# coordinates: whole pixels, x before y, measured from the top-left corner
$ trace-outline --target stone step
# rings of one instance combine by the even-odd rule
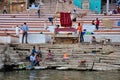
[[[0,69],[2,69],[4,65],[3,63],[0,63]]]
[[[96,70],[118,70],[120,67],[120,66],[116,65],[112,65],[104,63],[95,63],[93,69]]]
[[[4,58],[5,55],[4,54],[0,54],[0,58]]]
[[[15,54],[11,54],[9,55],[11,59],[14,58],[20,58],[20,56],[19,55],[14,53]]]
[[[14,63],[19,62],[21,62],[21,58],[19,58],[11,57],[10,62]]]
[[[119,65],[120,64],[120,60],[116,59],[117,60],[102,60],[99,62],[104,63],[111,64],[115,64]]]

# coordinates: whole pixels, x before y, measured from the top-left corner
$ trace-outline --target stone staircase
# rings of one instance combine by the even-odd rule
[[[75,66],[77,67],[80,63],[80,61],[85,60],[86,62],[86,66],[87,69],[91,69],[93,65],[93,69],[96,70],[105,70],[120,69],[120,65],[119,67],[120,61],[120,55],[118,51],[119,51],[120,46],[115,47],[115,45],[97,45],[97,48],[96,45],[90,45],[82,44],[84,45],[72,44],[62,45],[56,44],[52,45],[48,44],[36,44],[38,45],[30,44],[8,44],[7,50],[2,55],[2,53],[0,54],[3,59],[0,58],[1,59],[0,62],[3,62],[4,59],[6,62],[6,64],[16,64],[25,63],[28,67],[30,64],[30,62],[25,58],[27,57],[31,54],[31,50],[33,46],[36,46],[36,50],[39,48],[37,47],[41,47],[42,52],[43,56],[41,63],[40,61],[41,66],[69,66],[71,68],[75,68]],[[54,53],[54,61],[45,60],[47,53],[49,49]],[[67,61],[63,61],[63,55],[64,53],[68,53],[70,59]],[[84,66],[81,65],[81,67],[79,67],[79,69],[84,68],[86,67]],[[6,57],[4,57],[5,55]],[[7,59],[5,58],[7,57]],[[93,64],[94,62],[94,66]]]
[[[29,15],[27,12],[27,11],[22,12],[24,13],[18,14],[0,14],[0,33],[1,33],[0,35],[12,34],[13,36],[15,33],[15,26],[18,25],[20,26],[21,25],[25,22],[27,22],[27,23],[30,28],[29,33],[38,33],[42,32],[45,33],[49,33],[51,34],[49,30],[45,30],[44,25],[46,20],[47,25],[50,26],[51,24],[50,22],[49,24],[48,17],[56,15],[55,14],[55,12],[65,11],[69,12],[70,10],[70,12],[74,9],[76,9],[78,13],[84,12],[88,14],[82,18],[78,17],[76,23],[73,23],[73,25],[77,25],[78,22],[81,22],[83,24],[89,24],[91,25],[92,20],[94,20],[98,17],[100,20],[100,30],[95,31],[95,34],[107,34],[105,33],[109,34],[110,32],[110,35],[116,33],[114,34],[119,34],[120,31],[119,30],[119,26],[117,26],[117,23],[119,19],[119,14],[110,16],[105,16],[102,14],[93,14],[88,10],[83,10],[76,7],[72,4],[68,5],[70,4],[68,2],[61,4],[63,3],[59,3],[57,9],[56,6],[57,2],[56,0],[52,0],[51,4],[49,1],[45,1],[44,4],[46,5],[43,5],[40,7],[41,11],[41,16],[39,19],[36,12],[36,10],[30,11]],[[110,30],[112,29],[107,30],[107,31],[103,29],[107,29],[106,28],[103,23],[102,20],[106,18],[111,19],[113,22],[113,29],[116,29],[114,30]],[[55,23],[56,24],[60,24],[60,22],[59,18],[56,18]],[[116,30],[117,28],[118,30]]]
[[[86,60],[89,67],[91,67],[93,64],[94,61],[95,63],[94,69],[100,69],[102,70],[107,69],[105,66],[109,66],[110,67],[109,69],[111,69],[111,65],[118,64],[117,66],[119,67],[119,47],[118,46],[116,50],[116,47],[107,45],[108,46],[100,45],[82,45],[78,46],[78,44],[62,45],[58,44],[53,45],[47,44],[39,44],[35,46],[37,47],[41,46],[43,53],[43,58],[46,57],[47,50],[51,49],[54,54],[54,59],[55,57],[56,62],[45,61],[45,65],[51,65],[49,64],[60,65],[68,65],[68,62],[63,62],[63,54],[65,53],[69,53],[70,58],[69,65],[78,65],[79,61],[82,60]],[[53,5],[49,5],[51,4],[46,2],[44,6],[41,6],[41,16],[39,19],[36,13],[36,11],[31,13],[28,17],[28,15],[25,11],[25,13],[17,14],[4,14],[6,15],[0,14],[0,33],[3,34],[6,32],[6,33],[15,34],[14,27],[14,26],[23,24],[25,21],[30,26],[30,30],[31,34],[32,32],[34,33],[38,32],[38,33],[43,31],[44,32],[49,32],[48,30],[44,30],[44,21],[47,21],[47,24],[50,25],[49,21],[48,23],[48,18],[49,16],[53,16],[56,10],[55,8],[56,6],[56,1],[54,0]],[[35,44],[21,44],[17,45],[17,44],[13,47],[9,46],[8,50],[5,53],[5,55],[1,53],[0,63],[3,64],[4,59],[4,55],[5,56],[9,57],[7,61],[11,63],[15,63],[24,62],[29,65],[29,63],[30,62],[26,61],[26,57],[30,55],[29,49],[30,51],[34,45]],[[110,16],[105,16],[102,14],[88,14],[82,18],[77,18],[77,20],[76,25],[78,21],[84,24],[91,24],[91,21],[98,17],[99,19],[108,18],[113,20],[115,24],[114,23],[114,27],[118,27],[116,24],[119,19],[119,14]],[[59,11],[70,11],[76,8],[78,12],[84,11],[86,12],[88,11],[78,9],[72,5],[71,6],[70,10],[68,4],[69,3],[62,4],[60,3],[58,10]],[[117,32],[118,35],[120,31],[115,30],[110,30],[110,32]],[[104,26],[101,20],[100,27],[104,27]],[[57,19],[57,24],[59,24],[59,19]],[[104,31],[100,30],[100,34],[104,33],[102,32]],[[0,47],[3,49],[6,47]],[[61,8],[64,6],[65,9]],[[95,50],[96,54],[93,53]],[[113,51],[115,51],[115,53],[112,53]],[[103,66],[102,68],[99,67]],[[51,10],[50,8],[51,6]],[[117,51],[118,53],[116,53]]]

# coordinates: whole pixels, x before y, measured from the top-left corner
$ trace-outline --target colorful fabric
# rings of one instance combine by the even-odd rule
[[[61,26],[66,27],[71,27],[72,26],[72,22],[71,18],[70,13],[62,12],[60,14],[60,20]]]

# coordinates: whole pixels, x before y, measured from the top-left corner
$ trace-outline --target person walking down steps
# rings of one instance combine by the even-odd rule
[[[38,16],[40,19],[40,9],[38,9],[37,13],[38,11]]]

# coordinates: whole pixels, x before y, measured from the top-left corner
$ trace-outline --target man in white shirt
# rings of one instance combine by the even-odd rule
[[[32,53],[30,57],[31,65],[32,66],[34,66],[35,62],[35,57],[36,57],[34,53]]]

